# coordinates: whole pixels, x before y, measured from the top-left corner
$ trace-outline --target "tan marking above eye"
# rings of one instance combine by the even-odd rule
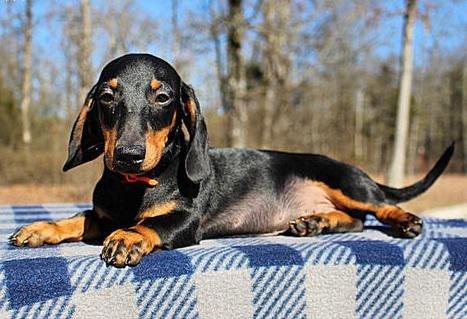
[[[151,89],[156,90],[161,87],[161,83],[158,80],[154,79],[153,79],[150,84],[151,88]]]
[[[117,78],[114,78],[112,79],[107,82],[110,88],[115,89],[116,89],[118,85],[118,81]]]

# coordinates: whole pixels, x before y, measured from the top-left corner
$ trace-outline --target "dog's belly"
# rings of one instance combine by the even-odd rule
[[[305,180],[296,179],[288,183],[284,189],[280,194],[273,194],[251,193],[239,200],[222,211],[211,215],[209,214],[202,220],[203,238],[207,238],[232,235],[251,234],[264,234],[281,232],[288,229],[289,222],[303,216],[309,215],[317,212],[322,213],[331,212],[337,209],[323,189]]]

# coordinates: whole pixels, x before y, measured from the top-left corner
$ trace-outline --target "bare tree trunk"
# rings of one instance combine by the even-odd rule
[[[229,0],[229,4],[227,46],[227,75],[225,80],[228,102],[225,106],[227,115],[228,125],[228,144],[232,147],[246,147],[246,130],[247,116],[244,98],[245,98],[246,89],[245,70],[242,52],[242,45],[244,34],[244,30],[245,24],[242,5],[242,0]]]
[[[410,135],[408,139],[408,150],[407,155],[408,161],[407,168],[407,172],[409,176],[413,175],[417,173],[416,169],[418,149],[418,144],[420,128],[420,115],[415,114],[412,120],[412,124],[410,128]]]
[[[91,63],[91,47],[92,43],[91,32],[91,19],[90,0],[81,0],[81,21],[82,33],[81,38],[79,42],[78,63],[79,87],[79,100],[81,104],[84,100],[87,93],[90,88],[92,80]]]
[[[464,166],[465,156],[463,144],[465,139],[464,123],[463,115],[465,106],[463,105],[464,97],[463,89],[464,91],[463,75],[465,67],[465,64],[462,60],[451,63],[451,65],[448,77],[449,81],[449,102],[450,108],[448,112],[450,114],[449,119],[449,124],[450,140],[459,143],[459,148],[454,157],[451,169],[457,172],[464,172]]]
[[[75,113],[75,108],[73,107],[72,98],[72,93],[73,89],[72,82],[72,78],[73,74],[72,70],[71,63],[66,63],[65,70],[66,77],[65,80],[65,91],[66,89],[65,96],[66,112],[67,120],[71,120]],[[72,60],[69,58],[69,54],[67,54],[66,57],[67,62]]]
[[[364,110],[364,93],[363,89],[359,88],[356,93],[355,110],[355,122],[354,155],[355,159],[362,160],[364,151],[363,148],[363,135],[364,115],[365,117]]]
[[[407,135],[409,126],[410,104],[413,60],[413,32],[416,16],[417,5],[416,0],[407,0],[406,5],[406,10],[403,33],[403,52],[401,58],[401,71],[399,87],[398,107],[397,114],[395,141],[392,160],[389,172],[388,183],[393,186],[400,187],[404,183],[406,153],[407,149]]]
[[[216,71],[217,78],[218,78],[221,102],[225,109],[225,107],[228,103],[226,84],[225,77],[223,73],[223,65],[221,43],[219,36],[219,28],[218,21],[211,21],[210,32],[211,38],[214,44],[215,55]],[[214,14],[211,9],[211,18]],[[212,2],[210,6],[212,9]]]
[[[183,66],[182,60],[180,54],[181,36],[179,27],[178,22],[178,7],[179,3],[178,0],[172,0],[172,14],[171,18],[172,26],[172,53],[174,57],[174,66],[176,70],[183,74],[182,70]]]
[[[262,31],[266,43],[265,54],[265,77],[266,81],[264,105],[263,129],[262,144],[262,148],[271,148],[274,137],[275,129],[274,121],[277,120],[277,116],[281,106],[286,106],[288,99],[288,87],[287,82],[290,65],[290,58],[286,48],[288,35],[287,24],[290,18],[291,9],[289,0],[268,0],[263,3],[263,9],[264,23]]]
[[[25,145],[29,145],[31,142],[30,121],[29,117],[29,113],[31,97],[31,76],[32,54],[32,0],[27,0],[26,5],[26,19],[24,29],[24,65],[22,87],[21,114],[22,112],[22,140]]]
[[[462,128],[463,132],[462,135],[463,145],[460,146],[463,147],[463,172],[467,174],[467,96],[467,61],[465,60],[462,62],[464,63],[462,73]]]

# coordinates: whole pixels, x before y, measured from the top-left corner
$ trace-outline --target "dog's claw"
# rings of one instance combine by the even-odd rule
[[[115,261],[115,256],[114,256],[108,260],[106,260],[106,263],[107,267],[113,265],[113,264]]]
[[[130,263],[131,257],[131,256],[129,253],[125,259],[125,260],[124,264],[129,266],[131,267],[136,266]]]

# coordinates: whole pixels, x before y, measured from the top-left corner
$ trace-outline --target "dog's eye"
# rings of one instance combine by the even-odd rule
[[[105,104],[109,104],[113,102],[114,100],[114,95],[108,92],[104,92],[106,93],[101,94],[99,98],[100,102]]]
[[[163,93],[160,93],[156,96],[155,101],[158,104],[166,104],[170,99],[170,98],[167,94]]]

